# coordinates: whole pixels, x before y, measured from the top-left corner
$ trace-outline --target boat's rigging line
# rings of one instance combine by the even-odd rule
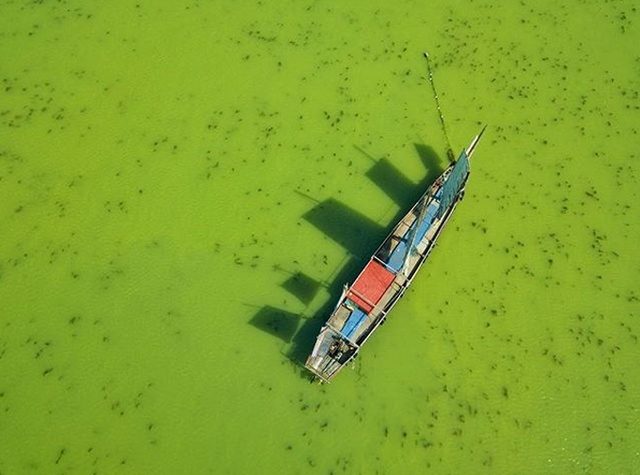
[[[445,123],[444,115],[441,108],[434,80],[428,52],[423,53],[427,63],[428,79],[433,93],[436,106],[441,124],[442,131],[447,142],[447,156],[450,162],[455,161],[455,156],[453,150],[447,131]]]

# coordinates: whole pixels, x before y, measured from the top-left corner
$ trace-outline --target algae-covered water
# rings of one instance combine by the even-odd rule
[[[635,1],[496,1],[302,2],[5,0],[0,2],[0,473],[365,473],[640,473],[640,266],[639,161],[640,19]],[[466,196],[413,287],[355,362],[330,385],[311,384],[301,366],[330,307],[392,225],[447,163],[447,146],[426,77],[423,50],[429,51],[451,142],[457,153],[485,123],[490,126],[474,157]]]

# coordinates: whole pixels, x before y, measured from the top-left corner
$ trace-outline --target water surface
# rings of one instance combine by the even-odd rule
[[[634,2],[398,2],[151,2],[118,0],[110,2],[0,2],[0,448],[1,473],[627,473],[640,472],[639,322],[638,119],[640,70],[638,12]],[[329,308],[396,220],[447,163],[447,146],[425,76],[424,50],[429,49],[451,140],[457,153],[486,122],[490,127],[473,160],[467,195],[413,287],[355,363],[329,386],[312,385],[300,367]]]

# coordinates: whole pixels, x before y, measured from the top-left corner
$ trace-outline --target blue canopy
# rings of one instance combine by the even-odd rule
[[[452,203],[459,192],[469,172],[469,160],[465,150],[463,150],[441,189],[440,198],[440,207],[438,211],[438,218],[442,217]]]
[[[366,315],[360,308],[356,307],[355,308],[343,326],[341,332],[346,338],[350,339],[356,332],[362,323],[366,319]]]
[[[397,245],[388,260],[387,265],[392,269],[397,272],[401,269],[410,251],[409,247],[422,241],[434,220],[439,207],[438,202],[431,202],[420,222],[414,221],[411,226],[410,229]],[[409,243],[407,240],[408,237],[412,236],[412,232],[417,224],[418,227],[414,236],[413,234],[413,243]]]

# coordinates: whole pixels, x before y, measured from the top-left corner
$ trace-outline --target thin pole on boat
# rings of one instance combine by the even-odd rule
[[[468,157],[471,157],[475,149],[481,138],[487,127],[488,126],[484,125],[479,134],[475,136],[468,148],[466,149],[466,153]]]
[[[446,128],[444,116],[440,106],[439,97],[435,85],[431,66],[428,52],[423,52],[424,56],[427,62],[428,80],[431,86],[440,120],[443,133],[447,142],[448,149],[447,154],[450,162],[454,162],[455,158],[449,137]]]

